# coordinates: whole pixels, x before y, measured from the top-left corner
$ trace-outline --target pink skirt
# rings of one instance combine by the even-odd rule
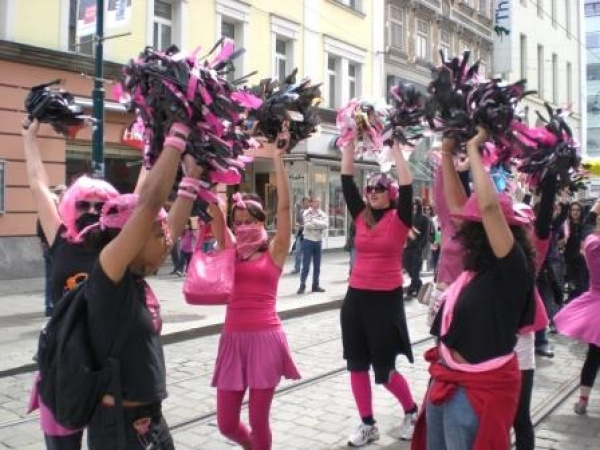
[[[222,390],[241,391],[247,388],[256,389],[265,389],[277,387],[282,377],[296,380],[301,378],[297,368],[292,359],[285,334],[281,328],[277,330],[249,332],[223,332],[220,339],[212,386]]]
[[[564,335],[585,342],[600,346],[600,292],[589,290],[573,300],[554,316],[554,322],[559,332]]]

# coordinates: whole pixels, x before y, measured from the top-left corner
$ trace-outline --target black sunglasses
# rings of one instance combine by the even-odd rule
[[[381,185],[377,185],[373,186],[367,186],[366,190],[367,194],[369,194],[373,192],[376,193],[382,193],[387,191],[389,189],[385,186]]]
[[[90,210],[93,207],[96,212],[101,212],[105,202],[92,202],[85,200],[80,200],[75,203],[75,206],[78,212],[86,212]]]

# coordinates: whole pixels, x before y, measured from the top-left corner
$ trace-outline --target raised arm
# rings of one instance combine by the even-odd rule
[[[445,196],[445,201],[450,214],[460,212],[467,200],[467,196],[460,178],[455,166],[453,158],[455,145],[455,139],[449,138],[444,138],[442,142],[442,162],[441,160],[443,183],[443,188]]]
[[[37,140],[37,134],[40,124],[35,118],[31,123],[28,119],[24,119],[22,132],[27,175],[30,187],[43,232],[49,245],[52,246],[58,230],[61,224],[61,221],[57,206],[50,188],[47,173],[43,164]]]
[[[507,223],[499,203],[498,196],[492,181],[484,166],[479,148],[488,139],[488,134],[486,130],[478,126],[478,134],[467,143],[467,152],[470,160],[471,172],[473,179],[474,190],[477,195],[478,204],[482,217],[483,225],[494,255],[498,258],[503,258],[509,253],[513,246],[514,242],[514,237]]]
[[[194,203],[194,199],[187,196],[178,195],[175,201],[169,211],[168,220],[169,229],[173,243],[180,237],[184,230],[193,208]],[[188,154],[184,156],[183,163],[184,175],[198,181],[203,171],[202,167],[196,164],[195,158]]]
[[[282,268],[285,262],[290,247],[292,227],[291,224],[291,218],[289,186],[289,179],[284,167],[283,157],[289,145],[289,134],[285,132],[280,133],[275,142],[286,142],[285,148],[278,148],[276,144],[272,144],[273,154],[273,161],[275,169],[277,194],[277,227],[275,236],[270,245],[270,251],[274,261]]]
[[[358,187],[354,181],[354,156],[355,150],[354,143],[350,143],[342,149],[342,163],[341,174],[342,190],[347,207],[354,220],[365,207],[365,205]]]
[[[413,198],[412,183],[413,179],[407,163],[402,152],[402,148],[398,142],[394,141],[392,148],[392,152],[399,182],[399,193],[397,211],[398,216],[403,223],[409,228],[412,228],[413,218],[412,214],[413,208],[412,204]]]
[[[187,127],[181,127],[175,124],[172,129],[159,158],[147,176],[140,190],[138,205],[120,232],[100,253],[99,261],[106,275],[115,282],[120,281],[128,267],[143,249],[151,232],[158,213],[165,202],[172,187],[181,158],[188,132]]]

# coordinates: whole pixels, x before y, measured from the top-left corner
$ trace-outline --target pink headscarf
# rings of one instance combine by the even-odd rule
[[[258,251],[265,249],[268,241],[268,235],[263,225],[253,224],[248,225],[243,225],[235,227],[236,243],[236,251],[238,260],[244,261],[247,260]],[[234,208],[247,209],[248,205],[254,206],[263,211],[262,205],[257,201],[250,199],[244,200],[240,193],[236,193],[232,197],[234,204]]]
[[[122,194],[110,200],[104,204],[98,223],[89,226],[82,230],[78,236],[79,239],[83,239],[86,234],[92,230],[99,227],[101,230],[110,229],[122,229],[125,224],[131,216],[138,204],[140,197],[136,194]],[[155,221],[164,221],[168,216],[164,208],[161,208],[156,217]]]

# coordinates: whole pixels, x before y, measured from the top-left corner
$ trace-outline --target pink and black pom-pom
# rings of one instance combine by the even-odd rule
[[[392,104],[386,117],[387,121],[383,132],[384,140],[388,140],[393,139],[405,145],[414,145],[416,141],[424,136],[423,131],[423,117],[425,113],[425,100],[423,96],[412,84],[406,83],[400,83],[391,88],[389,93],[392,100]]]
[[[259,85],[250,88],[249,92],[262,100],[262,104],[248,113],[248,122],[252,134],[265,137],[272,143],[278,135],[286,125],[290,136],[289,148],[291,149],[299,142],[309,137],[315,132],[320,121],[317,107],[321,98],[320,85],[313,85],[310,79],[306,78],[299,82],[296,82],[297,68],[292,73],[286,77],[283,83],[267,78],[260,81]]]
[[[164,53],[147,47],[136,60],[132,60],[124,69],[123,88],[130,96],[130,109],[137,112],[143,119],[145,126],[146,155],[147,165],[152,166],[161,152],[166,134],[174,122],[185,123],[191,130],[186,151],[194,157],[210,174],[235,172],[240,179],[244,166],[232,163],[250,146],[249,137],[240,131],[242,115],[248,108],[246,101],[253,100],[247,96],[236,98],[237,88],[224,77],[232,68],[232,60],[244,50],[235,51],[233,40],[220,39],[201,64],[197,56],[199,49],[189,55],[182,55],[176,47],[170,47]],[[219,48],[219,53],[209,60],[209,56]]]
[[[56,132],[68,137],[73,137],[77,131],[86,125],[86,121],[92,120],[91,118],[83,114],[83,108],[75,103],[75,99],[73,95],[65,90],[58,88],[61,82],[60,80],[53,80],[53,81],[33,87],[25,100],[25,108],[28,113],[30,119],[36,119],[40,122],[50,124]]]

